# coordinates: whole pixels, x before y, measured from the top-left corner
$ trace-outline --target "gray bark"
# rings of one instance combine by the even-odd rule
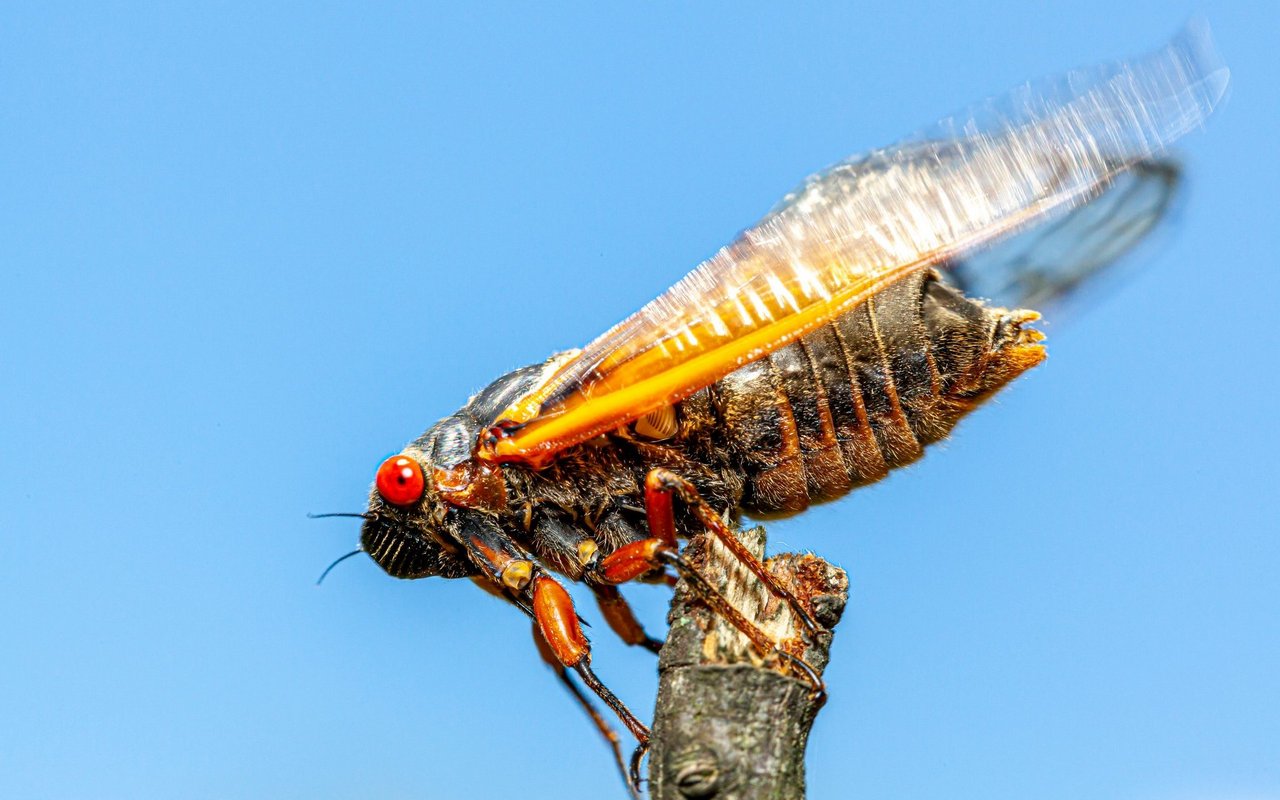
[[[774,800],[804,798],[804,754],[809,731],[821,704],[808,683],[781,659],[761,659],[743,635],[712,613],[683,581],[677,587],[670,614],[670,631],[659,661],[660,680],[650,755],[650,796],[656,800]],[[806,647],[788,606],[771,595],[710,536],[697,537],[684,552],[704,576],[721,589],[746,616],[787,647]],[[784,554],[767,560],[767,570],[779,577],[829,632],[838,621],[849,595],[846,573],[812,555]],[[821,673],[827,663],[832,634],[825,632],[805,648],[804,659]],[[744,531],[740,538],[757,554],[764,553],[764,531],[758,528]]]

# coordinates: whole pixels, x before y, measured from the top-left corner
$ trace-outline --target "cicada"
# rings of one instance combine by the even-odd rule
[[[739,520],[797,513],[878,480],[915,460],[986,399],[1046,358],[1035,305],[1059,299],[1132,246],[1160,219],[1176,186],[1177,170],[1163,155],[1169,143],[1200,125],[1224,94],[1228,78],[1204,30],[1187,29],[1166,47],[1147,56],[1016,90],[897,144],[841,162],[808,178],[764,217],[651,302],[587,345],[503,375],[378,467],[361,534],[361,549],[394,578],[470,578],[530,615],[542,653],[582,701],[571,672],[610,707],[643,745],[648,729],[604,685],[592,669],[590,645],[562,579],[584,583],[595,594],[604,620],[629,644],[658,649],[618,592],[620,583],[679,574],[698,585],[698,575],[681,556],[680,540],[707,531],[733,549]],[[738,627],[757,649],[820,688],[815,674],[704,584],[710,604]],[[818,630],[812,612],[741,548],[733,551],[791,610],[804,633]]]

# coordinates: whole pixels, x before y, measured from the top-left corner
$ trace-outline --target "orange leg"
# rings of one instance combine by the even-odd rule
[[[649,730],[596,676],[590,666],[590,648],[569,595],[559,583],[545,574],[532,557],[490,520],[481,516],[464,517],[463,533],[470,559],[481,571],[481,586],[514,602],[533,617],[536,630],[535,639],[544,658],[558,666],[557,672],[573,694],[583,700],[577,687],[563,674],[568,668],[576,672],[583,683],[613,710],[644,748],[649,741]],[[588,703],[584,703],[597,726],[612,743],[617,739]],[[638,785],[638,765],[633,757],[630,775],[632,793],[636,793]]]
[[[599,562],[594,574],[601,582],[614,585],[632,580],[663,565],[673,566],[718,614],[746,636],[761,655],[776,654],[796,668],[812,685],[816,694],[823,695],[826,690],[821,679],[809,664],[779,648],[778,643],[748,619],[678,553],[676,541],[676,530],[671,497],[676,494],[693,509],[699,520],[729,546],[730,551],[752,570],[796,609],[796,616],[818,630],[817,626],[790,592],[786,591],[753,555],[745,549],[719,517],[698,494],[692,484],[667,470],[655,469],[648,474],[646,481],[646,508],[652,538],[630,543],[618,549]]]
[[[705,501],[690,482],[671,471],[659,468],[650,471],[645,478],[646,511],[652,535],[661,539],[672,547],[676,547],[675,520],[671,500],[672,495],[678,496],[693,512],[699,521],[734,555],[736,559],[750,570],[773,595],[787,603],[795,617],[799,619],[811,639],[823,630],[799,600],[768,571],[762,562],[746,549],[719,515]]]
[[[602,581],[612,584],[626,582],[659,566],[669,565],[675,568],[713,608],[717,613],[732,624],[748,638],[762,655],[778,651],[776,644],[769,636],[752,623],[718,591],[710,584],[675,550],[657,537],[627,544],[615,551],[603,560],[597,574]]]
[[[554,671],[558,679],[575,700],[583,709],[606,742],[611,751],[623,781],[632,797],[639,800],[639,795],[629,775],[627,764],[623,757],[620,738],[588,698],[569,676],[565,666],[560,662],[541,634],[539,627],[535,620],[533,628],[533,637],[539,653],[543,659]]]
[[[650,736],[648,728],[599,680],[590,667],[590,648],[568,593],[556,580],[540,574],[532,583],[532,611],[539,634],[558,663],[576,672],[581,680],[611,709],[639,742],[638,755],[647,749]],[[633,757],[631,767],[632,788],[639,785],[638,758]]]
[[[592,585],[592,589],[596,596],[598,606],[611,629],[628,645],[641,646],[657,654],[660,650],[663,642],[648,635],[635,616],[630,606],[614,585]]]

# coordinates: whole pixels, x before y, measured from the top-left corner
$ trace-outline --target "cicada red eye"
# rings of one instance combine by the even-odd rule
[[[414,459],[401,455],[388,457],[379,467],[376,474],[376,485],[378,492],[387,503],[400,506],[407,506],[416,503],[423,495],[425,488],[425,479],[420,465]]]

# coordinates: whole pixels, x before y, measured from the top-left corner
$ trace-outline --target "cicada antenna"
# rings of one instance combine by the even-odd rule
[[[369,519],[373,519],[375,515],[369,512],[360,513],[342,512],[333,512],[329,513],[323,513],[317,514],[308,512],[307,517],[311,519],[331,518],[338,517]]]
[[[316,581],[316,586],[319,586],[327,576],[337,565],[350,558],[364,552],[362,548],[358,548],[341,556],[331,563],[322,573]]]

